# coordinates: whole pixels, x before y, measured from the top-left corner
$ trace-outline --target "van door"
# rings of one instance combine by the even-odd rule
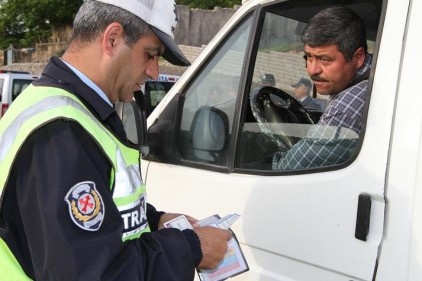
[[[387,44],[381,45],[384,12],[381,1],[351,0],[344,3],[362,16],[368,29],[369,50],[373,57],[369,91],[365,104],[366,112],[360,133],[336,127],[329,132],[341,146],[335,153],[333,160],[309,167],[273,168],[274,155],[288,151],[292,145],[302,140],[314,122],[308,112],[302,110],[292,96],[292,84],[307,76],[300,37],[307,20],[320,10],[339,1],[265,1],[265,5],[256,5],[257,1],[251,1],[244,4],[221,33],[204,51],[206,55],[192,66],[191,75],[178,83],[177,92],[169,92],[174,96],[159,113],[155,112],[149,119],[149,128],[151,151],[143,166],[150,202],[160,209],[172,212],[182,212],[201,219],[213,214],[239,213],[242,217],[232,227],[240,242],[251,270],[239,276],[234,280],[348,280],[372,280],[376,271],[377,257],[383,232],[385,202],[384,197],[384,186],[394,98],[397,80],[393,79],[387,81],[375,71],[378,56],[386,63],[382,68],[394,73],[399,67],[400,46],[390,47],[387,53],[398,61],[385,59]],[[275,84],[264,89],[260,78],[269,72],[275,79]],[[399,17],[395,32],[390,33],[399,41],[405,22]],[[333,151],[336,142],[327,142],[320,144],[328,151]],[[386,27],[392,26],[393,22],[386,22]],[[267,111],[266,104],[273,110]]]

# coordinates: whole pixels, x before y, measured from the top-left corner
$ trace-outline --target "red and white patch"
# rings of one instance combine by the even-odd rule
[[[81,182],[73,186],[65,196],[65,200],[68,205],[70,217],[75,224],[82,229],[89,231],[97,231],[100,227],[104,219],[104,212],[105,212],[103,200],[101,196],[98,192],[96,188],[95,183],[90,181]]]

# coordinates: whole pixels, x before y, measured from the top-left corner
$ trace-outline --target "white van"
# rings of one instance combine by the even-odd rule
[[[150,152],[142,163],[143,176],[147,185],[149,200],[159,209],[171,212],[182,212],[200,219],[216,213],[222,215],[237,213],[242,217],[231,227],[240,242],[250,270],[231,280],[334,281],[366,280],[387,281],[422,281],[422,96],[421,91],[422,57],[419,49],[422,45],[422,0],[251,0],[245,2],[188,69],[148,118]],[[369,46],[374,59],[369,81],[370,97],[367,101],[363,129],[360,135],[345,134],[344,137],[357,140],[358,144],[342,163],[317,168],[285,171],[271,169],[272,154],[284,148],[274,139],[280,138],[294,142],[303,137],[310,124],[281,122],[270,124],[273,129],[272,134],[262,130],[262,126],[251,113],[250,96],[263,73],[272,73],[281,92],[290,93],[292,84],[302,75],[306,75],[301,49],[300,35],[307,21],[318,11],[331,5],[346,5],[361,15],[367,25]]]
[[[0,70],[0,119],[2,117],[10,105],[14,100],[27,86],[33,82],[33,80],[37,79],[37,76],[29,74],[28,72],[14,71]]]

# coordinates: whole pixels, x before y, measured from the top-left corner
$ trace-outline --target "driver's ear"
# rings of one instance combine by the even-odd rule
[[[364,63],[366,54],[365,51],[363,47],[359,47],[355,52],[352,60],[354,60],[356,65],[356,69],[359,69],[363,64]]]

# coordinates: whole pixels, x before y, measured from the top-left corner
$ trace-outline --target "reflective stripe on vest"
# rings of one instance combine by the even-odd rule
[[[123,241],[139,237],[142,233],[150,231],[146,217],[146,192],[145,187],[140,176],[139,161],[140,154],[138,150],[126,146],[122,143],[97,120],[75,96],[61,89],[49,87],[36,87],[31,85],[15,100],[0,122],[0,175],[5,175],[0,178],[0,211],[4,192],[11,168],[15,158],[28,136],[38,128],[55,119],[68,119],[79,123],[91,136],[98,144],[113,166],[110,176],[110,188],[114,187],[113,199],[122,217],[124,225]],[[0,264],[4,263],[6,258],[10,263],[10,252],[5,251],[7,247],[4,242],[0,240]]]

